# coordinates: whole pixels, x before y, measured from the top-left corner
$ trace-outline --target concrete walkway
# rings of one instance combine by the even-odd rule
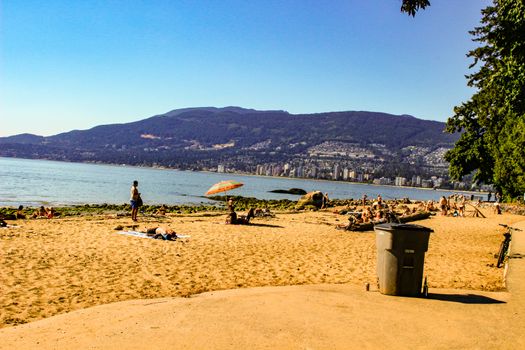
[[[525,222],[521,222],[511,226],[521,229],[521,231],[513,233],[510,250],[510,254],[507,267],[507,288],[511,295],[511,299],[508,304],[509,312],[509,317],[510,327],[509,332],[512,338],[516,339],[516,349],[525,349],[525,260]]]
[[[189,298],[174,298],[129,301],[85,309],[18,326],[0,330],[0,349],[7,349],[195,349],[427,349],[525,349],[525,257],[525,221],[515,226],[524,230],[513,235],[508,274],[508,292],[495,293],[457,290],[430,289],[429,299],[385,296],[380,293],[345,285],[294,286],[232,290],[208,293]]]

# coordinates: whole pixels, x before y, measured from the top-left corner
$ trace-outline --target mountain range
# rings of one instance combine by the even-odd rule
[[[131,123],[103,125],[86,130],[75,130],[47,137],[29,134],[23,134],[0,138],[0,156],[59,160],[79,162],[95,162],[137,165],[153,165],[195,170],[216,168],[220,163],[241,171],[253,171],[256,164],[282,162],[308,162],[314,159],[325,161],[329,159],[358,164],[373,163],[389,164],[393,162],[415,164],[423,166],[443,166],[443,161],[432,164],[424,160],[434,153],[440,154],[452,147],[458,136],[444,133],[444,123],[418,119],[413,116],[361,111],[332,112],[311,114],[292,114],[281,110],[261,111],[236,107],[203,107],[179,109]]]

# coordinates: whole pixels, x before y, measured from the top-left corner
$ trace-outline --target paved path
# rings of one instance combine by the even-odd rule
[[[511,299],[508,305],[510,309],[510,331],[511,335],[516,341],[516,345],[515,349],[525,349],[525,222],[521,222],[512,226],[522,230],[523,231],[513,233],[512,237],[510,257],[508,265],[507,278],[507,287],[511,295]]]
[[[512,258],[509,263],[508,282],[509,292],[496,293],[455,290],[430,289],[429,299],[385,296],[379,293],[345,285],[296,286],[232,290],[208,293],[189,298],[176,298],[129,301],[85,309],[23,325],[0,330],[0,349],[7,349],[185,349],[426,349],[525,349],[525,259],[518,256],[525,256],[525,221],[515,226],[524,230],[513,235]]]

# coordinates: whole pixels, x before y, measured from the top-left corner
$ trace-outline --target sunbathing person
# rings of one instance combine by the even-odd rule
[[[235,211],[231,209],[227,215],[225,223],[228,224],[236,224],[237,219],[237,215]]]
[[[237,216],[236,212],[232,210],[227,216],[226,220],[226,224],[230,224],[245,225],[249,224],[251,217],[252,219],[255,215],[254,214],[255,212],[253,208],[250,208],[250,209],[246,215]]]
[[[379,209],[383,209],[384,205],[384,203],[381,195],[379,194],[377,197],[377,208]]]
[[[164,226],[160,226],[158,227],[146,228],[145,233],[155,239],[170,240],[175,240],[177,237],[176,232],[172,229],[168,227]]]
[[[167,211],[167,209],[165,205],[163,203],[159,209],[157,209],[156,213],[155,211],[155,215],[165,216]]]
[[[372,214],[370,210],[370,208],[366,207],[363,211],[361,217],[362,217],[362,221],[365,223],[369,222],[372,218]]]
[[[426,205],[426,211],[437,211],[437,209],[434,205],[434,201],[433,200],[429,200]]]
[[[254,212],[254,217],[275,217],[275,215],[271,212],[269,208],[263,208],[265,209],[257,208],[256,208]]]
[[[32,218],[40,218],[42,217],[47,218],[48,216],[48,214],[44,206],[42,206],[32,214]]]
[[[24,208],[23,205],[20,205],[18,208],[17,212],[16,213],[16,218],[19,219],[26,219],[26,216],[23,211]]]
[[[442,196],[439,201],[439,207],[441,211],[441,215],[443,216],[447,216],[448,208],[448,202],[445,196]]]
[[[404,210],[402,214],[402,216],[407,216],[412,214],[412,212],[408,206],[404,209]]]
[[[230,212],[235,210],[235,203],[233,199],[233,197],[226,197],[226,201],[228,209]]]
[[[51,207],[46,209],[46,217],[50,219],[54,217],[55,217],[56,213],[53,207]]]
[[[371,221],[375,224],[388,222],[387,221],[385,217],[385,213],[383,211],[379,210],[377,210],[375,214],[374,219]]]

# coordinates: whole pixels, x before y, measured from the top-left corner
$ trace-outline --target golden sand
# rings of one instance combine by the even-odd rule
[[[163,218],[139,217],[140,228],[167,224],[181,234],[190,235],[189,239],[172,242],[119,235],[114,229],[118,225],[129,226],[134,223],[128,218],[95,216],[34,220],[19,220],[15,222],[21,228],[0,229],[0,328],[24,323],[83,308],[125,300],[192,295],[208,291],[253,287],[313,284],[344,284],[363,287],[368,282],[374,289],[376,280],[376,256],[375,235],[372,231],[358,233],[336,230],[335,226],[346,222],[346,218],[330,209],[318,212],[278,213],[275,218],[256,218],[250,226],[224,225],[224,217],[205,213]],[[416,223],[433,229],[425,262],[425,272],[430,288],[452,288],[488,291],[504,290],[502,269],[495,268],[495,257],[504,232],[499,223],[511,224],[524,218],[508,214],[496,215],[485,209],[486,218],[461,218],[436,216]]]

